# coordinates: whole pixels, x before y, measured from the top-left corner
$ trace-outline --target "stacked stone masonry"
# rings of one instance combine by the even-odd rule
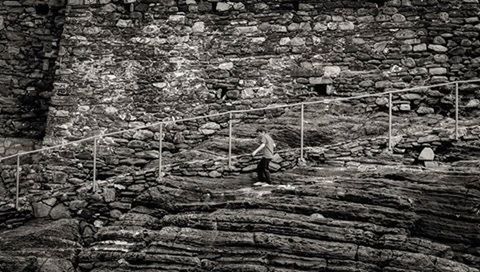
[[[46,144],[137,126],[161,120],[283,103],[310,100],[314,97],[347,96],[477,77],[480,59],[478,1],[320,1],[160,1],[88,1],[74,0],[69,2],[62,38],[59,67],[49,114]],[[412,95],[397,102],[400,111],[420,114],[439,113],[453,117],[452,89],[427,91],[425,98]],[[461,105],[478,110],[479,88],[468,88]],[[370,107],[384,110],[386,103],[382,98]]]
[[[0,1],[0,155],[15,153],[23,149],[32,149],[39,145],[44,136],[50,97],[52,92],[55,69],[55,62],[58,55],[58,51],[65,14],[64,13],[65,1],[59,0],[45,1],[41,0],[29,1]]]

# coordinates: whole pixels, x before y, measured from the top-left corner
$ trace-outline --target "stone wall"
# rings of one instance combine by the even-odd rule
[[[42,139],[45,132],[47,113],[53,84],[56,61],[64,18],[64,11],[65,1],[59,0],[37,0],[33,1],[0,1],[0,143],[0,155],[15,153],[22,149],[30,149]]]
[[[418,158],[421,151],[425,148],[431,148],[437,155],[429,161],[428,167],[438,167],[439,163],[473,159],[477,160],[480,155],[480,129],[478,125],[460,130],[460,141],[456,144],[465,144],[456,147],[451,144],[454,135],[452,129],[438,129],[394,137],[394,146],[393,155],[385,151],[388,145],[387,137],[378,137],[365,140],[352,141],[317,147],[309,147],[305,149],[305,156],[308,162],[322,166],[327,165],[341,167],[359,167],[363,165],[425,165]],[[57,198],[63,202],[79,196],[86,196],[91,194],[93,175],[93,159],[91,153],[84,151],[78,155],[70,151],[52,152],[46,156],[35,156],[21,161],[20,189],[21,205],[27,210],[31,209],[31,204],[37,202],[41,199]],[[132,190],[139,189],[143,190],[157,182],[158,174],[158,161],[154,156],[141,158],[135,157],[131,154],[118,154],[114,157],[100,155],[97,159],[97,180],[101,183],[100,187],[110,184],[119,184],[119,181],[141,179],[149,182],[135,185]],[[164,158],[163,172],[168,175],[179,176],[210,177],[217,178],[254,172],[258,158],[253,158],[249,155],[233,157],[233,168],[229,168],[225,157],[213,157],[194,160],[190,158]],[[2,165],[0,175],[0,194],[3,199],[0,203],[0,208],[14,203],[15,189],[15,165]],[[300,149],[287,149],[278,151],[270,166],[273,172],[289,170],[297,166],[300,153]],[[131,162],[137,160],[145,160],[146,167],[141,170]]]
[[[46,144],[51,144],[67,139],[76,139],[89,135],[141,125],[173,117],[181,117],[305,100],[315,97],[336,96],[349,96],[367,92],[375,93],[395,88],[431,84],[450,80],[477,78],[480,62],[478,0],[436,1],[409,0],[405,1],[237,1],[153,1],[71,0],[68,4],[66,23],[62,37],[61,60],[49,115]],[[425,114],[437,111],[451,117],[453,110],[453,100],[448,99],[438,107],[439,90],[426,91],[426,101],[413,96],[405,100],[412,107],[402,106],[402,110]],[[477,110],[479,93],[477,88],[467,88],[470,106]],[[378,100],[372,107],[384,108],[386,104]],[[439,92],[451,97],[452,87]],[[196,132],[204,123],[187,130]]]

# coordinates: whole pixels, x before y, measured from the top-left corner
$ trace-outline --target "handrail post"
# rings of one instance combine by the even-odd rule
[[[228,155],[228,166],[231,171],[232,168],[232,123],[233,119],[232,116],[232,112],[230,112],[229,115],[229,138]]]
[[[19,193],[20,169],[20,155],[17,155],[16,170],[16,196],[15,207],[18,212],[19,210]]]
[[[160,123],[159,130],[159,181],[162,181],[162,161],[163,143],[163,123]]]
[[[458,140],[459,135],[458,131],[459,117],[459,85],[457,81],[455,84],[455,140]]]
[[[97,168],[96,170],[97,166],[96,164],[97,158],[97,139],[95,136],[94,140],[93,153],[93,184],[92,186],[93,192],[96,192],[97,188],[97,180],[96,182]]]
[[[392,151],[392,93],[389,93],[389,123],[388,140],[388,150],[391,151]]]
[[[302,102],[301,107],[301,119],[300,117],[301,127],[300,144],[300,157],[303,161],[304,157],[304,105]]]

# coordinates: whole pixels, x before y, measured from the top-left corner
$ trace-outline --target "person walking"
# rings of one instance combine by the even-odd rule
[[[261,138],[261,144],[256,150],[252,152],[252,156],[255,156],[258,152],[263,151],[262,157],[257,166],[257,170],[258,180],[261,182],[271,183],[271,178],[269,170],[269,164],[272,159],[274,155],[274,150],[276,145],[271,136],[267,133],[265,129],[259,128],[257,132]]]

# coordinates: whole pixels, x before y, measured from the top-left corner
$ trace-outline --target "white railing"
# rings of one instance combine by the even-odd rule
[[[164,125],[169,124],[178,123],[228,115],[229,117],[228,166],[232,168],[232,128],[233,114],[287,108],[301,106],[300,127],[300,158],[304,159],[304,110],[306,105],[325,104],[329,104],[335,102],[354,100],[364,98],[385,96],[388,95],[388,110],[389,114],[388,139],[388,149],[392,151],[392,98],[393,94],[423,90],[451,85],[455,84],[455,139],[458,139],[458,133],[459,115],[458,111],[459,105],[459,84],[480,82],[480,79],[473,80],[465,80],[436,84],[432,85],[395,90],[379,93],[362,95],[350,97],[346,97],[296,103],[243,110],[235,110],[219,113],[192,117],[169,121],[164,121],[124,130],[98,135],[87,137],[82,139],[30,151],[17,153],[17,154],[0,158],[0,162],[12,158],[16,158],[16,196],[15,207],[19,209],[19,202],[20,164],[20,158],[23,156],[61,148],[89,141],[93,141],[93,176],[92,185],[94,192],[97,188],[97,146],[98,140],[102,138],[159,126],[159,160],[158,164],[159,170],[158,176],[160,180],[163,175],[162,171],[163,165],[162,155],[163,141],[163,133]]]

